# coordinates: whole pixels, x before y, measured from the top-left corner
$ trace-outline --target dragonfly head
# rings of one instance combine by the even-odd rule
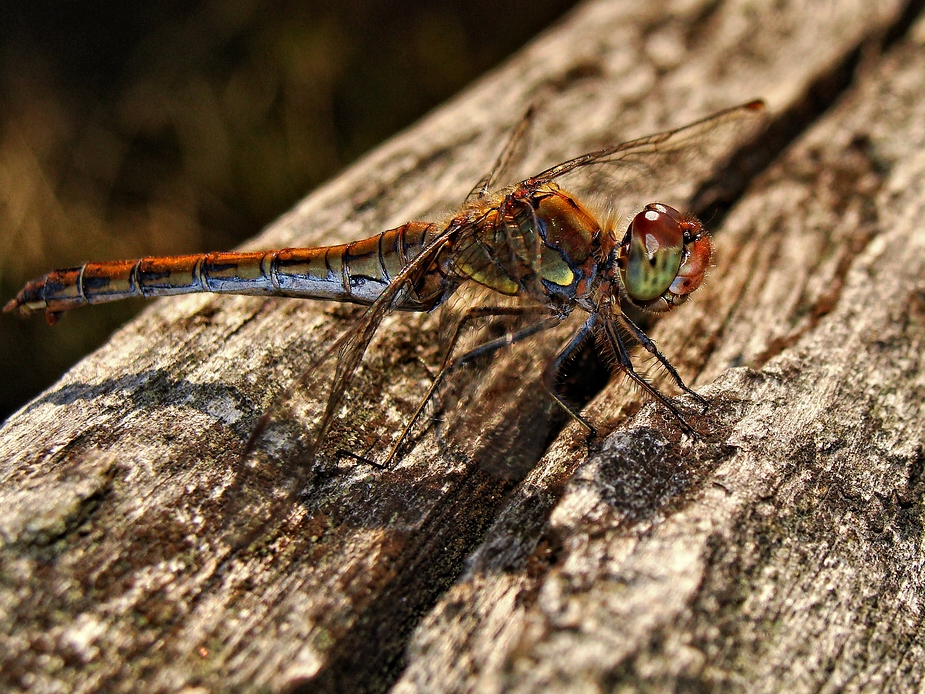
[[[685,302],[691,293],[701,285],[712,256],[712,241],[699,220],[662,203],[652,203],[633,218],[617,251],[617,260],[623,286],[629,299],[640,308],[653,312],[665,312]]]

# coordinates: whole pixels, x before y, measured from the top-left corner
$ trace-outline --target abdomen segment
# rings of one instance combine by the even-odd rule
[[[408,262],[418,255],[438,229],[434,224],[412,221],[402,226],[353,243],[317,248],[296,248],[256,252],[226,252],[108,262],[91,262],[78,267],[55,270],[31,281],[3,308],[5,312],[17,311],[25,316],[43,310],[52,324],[60,313],[80,306],[134,297],[152,297],[203,292],[294,297],[371,304]],[[437,303],[433,298],[412,290],[402,295],[400,309],[427,310]]]

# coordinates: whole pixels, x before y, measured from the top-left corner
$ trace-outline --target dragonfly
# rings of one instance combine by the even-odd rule
[[[413,415],[392,443],[379,467],[391,465],[430,401],[450,373],[491,353],[557,327],[576,312],[585,318],[552,359],[542,379],[552,399],[593,436],[597,429],[583,414],[556,391],[554,374],[591,338],[610,356],[613,370],[621,372],[668,411],[687,434],[695,433],[678,407],[635,367],[630,348],[636,342],[660,364],[679,388],[706,407],[705,399],[689,388],[652,339],[627,315],[626,307],[662,314],[681,306],[702,285],[714,254],[711,236],[698,219],[662,202],[646,202],[619,234],[619,218],[607,211],[615,203],[641,204],[640,196],[665,184],[704,179],[724,156],[758,132],[764,118],[764,102],[756,100],[718,112],[685,126],[605,147],[559,163],[519,182],[503,184],[534,117],[531,110],[515,128],[490,171],[473,188],[458,211],[441,222],[412,221],[362,240],[337,245],[249,252],[224,252],[91,263],[52,271],[27,283],[3,310],[25,315],[43,312],[50,325],[72,308],[131,297],[154,297],[202,292],[306,298],[364,305],[366,310],[327,348],[290,390],[315,378],[328,360],[336,359],[322,412],[306,456],[312,460],[325,438],[362,359],[385,317],[395,311],[434,312],[465,287],[476,287],[480,302],[461,311],[443,349],[442,361]],[[507,318],[514,328],[463,351],[456,348],[468,325],[479,320]],[[244,450],[251,451],[274,415],[272,406],[260,419]]]

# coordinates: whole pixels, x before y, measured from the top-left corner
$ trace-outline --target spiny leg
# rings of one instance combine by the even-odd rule
[[[579,348],[590,335],[597,320],[597,316],[593,313],[572,337],[546,369],[544,376],[544,385],[556,403],[561,407],[575,420],[588,430],[590,440],[597,436],[597,430],[586,418],[556,392],[555,385],[555,378],[560,369],[575,350]]]
[[[657,358],[662,365],[668,372],[679,387],[686,393],[692,396],[706,409],[709,404],[707,400],[687,386],[674,368],[664,355],[658,349],[654,342],[648,337],[644,331],[633,323],[628,317],[621,313],[616,317],[629,331],[645,350]]]
[[[647,393],[665,406],[677,419],[685,432],[692,436],[697,436],[697,432],[693,428],[684,418],[680,411],[663,395],[653,386],[635,371],[630,355],[614,327],[612,320],[606,319],[603,324],[605,334],[621,369]]]

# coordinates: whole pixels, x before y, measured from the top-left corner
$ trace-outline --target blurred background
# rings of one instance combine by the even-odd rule
[[[509,55],[575,5],[577,0],[475,0],[464,3],[447,0],[314,2],[235,0],[72,1],[7,0],[0,12],[0,305],[10,299],[25,281],[53,269],[83,262],[230,249],[254,234],[314,188],[389,135],[411,123]],[[95,306],[66,316],[53,329],[39,316],[26,321],[0,314],[0,421],[26,402],[145,305],[141,300]]]

